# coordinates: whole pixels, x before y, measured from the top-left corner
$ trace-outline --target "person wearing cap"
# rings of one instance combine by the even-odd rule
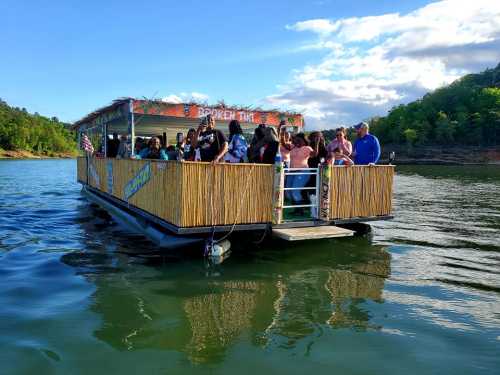
[[[369,126],[366,122],[362,122],[354,126],[358,137],[354,145],[354,163],[357,165],[366,165],[373,164],[377,163],[379,159],[381,154],[381,150],[379,142],[376,136],[369,133]]]
[[[219,130],[215,128],[215,122],[212,116],[209,114],[201,121],[194,139],[193,148],[199,150],[201,161],[208,162],[220,162],[228,150],[228,143],[223,133]]]

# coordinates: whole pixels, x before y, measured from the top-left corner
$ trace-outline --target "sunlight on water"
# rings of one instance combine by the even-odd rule
[[[75,160],[51,160],[43,161],[0,161],[0,374],[73,374],[214,372],[219,373],[298,373],[411,374],[432,373],[495,374],[500,367],[500,171],[499,167],[399,167],[395,185],[395,220],[373,224],[372,236],[291,244],[271,241],[258,248],[246,236],[233,239],[233,253],[222,265],[210,266],[194,251],[187,254],[171,253],[160,256],[152,244],[123,230],[85,202],[75,181]]]

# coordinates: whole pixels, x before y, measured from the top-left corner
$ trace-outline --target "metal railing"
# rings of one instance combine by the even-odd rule
[[[319,178],[320,174],[319,172],[319,168],[284,168],[285,182],[285,186],[286,186],[286,177],[291,176],[304,175],[315,176],[315,187],[306,186],[302,187],[283,187],[283,191],[310,190],[315,191],[316,203],[306,204],[297,204],[283,205],[282,207],[283,209],[298,208],[311,208],[311,213],[313,212],[313,208],[317,208],[315,209],[316,214],[311,216],[317,218],[319,210]]]

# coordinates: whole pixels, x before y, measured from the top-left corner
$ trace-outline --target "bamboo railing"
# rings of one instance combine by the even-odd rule
[[[150,213],[179,227],[185,227],[261,223],[271,222],[273,169],[271,165],[257,164],[217,164],[189,162],[91,158],[88,163],[89,185]],[[130,197],[130,189],[126,192],[126,187],[144,168],[150,168],[149,180]],[[79,181],[86,184],[86,158],[79,158],[77,164]]]
[[[390,215],[392,211],[392,193],[394,166],[354,166],[350,167],[336,166],[332,168],[332,173],[330,183],[330,219],[341,219],[380,216]]]
[[[271,165],[255,164],[227,164],[191,163],[182,163],[182,184],[183,188],[182,201],[183,209],[181,222],[183,226],[206,226],[212,223],[221,224],[246,223],[265,223],[271,221],[271,217],[273,178],[273,170]]]
[[[89,166],[84,158],[78,158],[77,167],[78,182],[87,183],[87,170],[89,185],[143,210],[179,227],[195,227],[221,225],[268,223],[272,221],[272,206],[274,169],[272,165],[258,164],[217,164],[190,162],[89,158]],[[330,219],[347,219],[390,215],[392,208],[392,183],[394,170],[392,166],[355,166],[351,167],[333,167],[330,182]]]

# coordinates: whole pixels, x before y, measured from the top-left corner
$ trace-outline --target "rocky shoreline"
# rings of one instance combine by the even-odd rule
[[[454,147],[445,148],[436,146],[417,147],[411,148],[398,145],[383,145],[383,150],[381,162],[383,164],[388,162],[388,156],[391,151],[395,151],[396,157],[394,164],[401,165],[500,165],[500,146],[492,147],[476,147],[472,146]]]
[[[73,153],[59,153],[43,154],[39,154],[24,150],[6,150],[0,149],[0,159],[42,159],[65,158],[74,158],[78,155],[77,152]]]

